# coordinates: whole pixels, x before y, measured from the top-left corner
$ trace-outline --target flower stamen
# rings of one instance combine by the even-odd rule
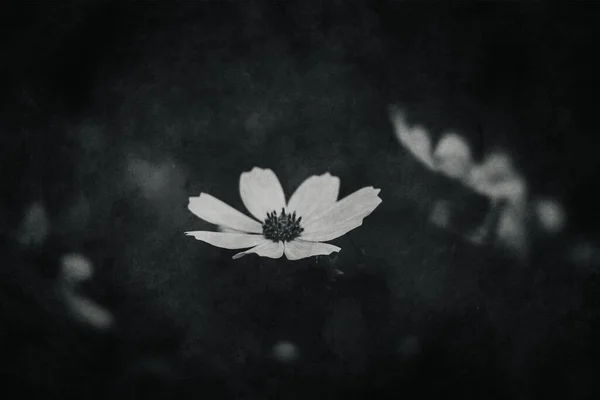
[[[304,229],[302,228],[300,224],[302,217],[297,218],[295,212],[286,214],[284,209],[282,208],[280,215],[278,216],[276,211],[274,211],[267,213],[267,217],[262,225],[264,237],[275,242],[284,241],[290,241],[300,236]]]

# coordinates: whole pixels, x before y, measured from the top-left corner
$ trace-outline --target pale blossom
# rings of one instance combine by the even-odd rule
[[[74,253],[63,255],[60,260],[61,272],[59,283],[59,288],[62,293],[71,317],[99,331],[105,331],[113,327],[115,322],[113,314],[107,309],[90,298],[80,293],[79,287],[83,283],[91,279],[94,273],[94,268],[90,260],[82,255]]]
[[[218,199],[206,193],[202,193],[197,197],[190,197],[188,207],[190,211],[200,218],[219,227],[220,232],[206,231],[192,231],[185,234],[217,247],[229,249],[250,249],[235,254],[232,258],[237,259],[247,254],[254,253],[260,256],[276,259],[285,255],[288,260],[296,260],[319,255],[327,255],[341,250],[339,247],[322,242],[333,240],[362,225],[363,219],[373,212],[382,201],[378,196],[380,189],[365,187],[338,201],[340,179],[328,173],[308,178],[299,186],[287,202],[280,182],[272,170],[255,167],[250,171],[242,173],[239,182],[240,195],[245,206],[255,219],[249,217]]]
[[[434,148],[429,132],[422,126],[409,124],[402,109],[391,107],[390,114],[395,133],[401,144],[428,169],[459,181],[468,188],[491,199],[492,211],[478,229],[466,237],[473,242],[483,242],[492,235],[505,246],[523,255],[527,246],[527,219],[532,207],[539,226],[548,231],[552,229],[545,227],[557,228],[551,233],[557,233],[564,225],[564,213],[561,206],[556,202],[552,203],[553,209],[549,211],[546,203],[541,203],[542,207],[530,204],[527,183],[523,176],[514,165],[509,155],[504,152],[496,151],[488,153],[481,163],[476,163],[473,159],[470,147],[466,140],[454,132],[444,133]],[[433,208],[432,221],[439,225],[447,224],[449,216],[446,204],[442,201]]]

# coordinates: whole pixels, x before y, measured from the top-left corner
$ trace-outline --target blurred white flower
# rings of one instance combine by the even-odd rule
[[[434,163],[437,169],[441,171],[450,177],[457,179],[464,179],[470,172],[473,163],[470,149],[467,143],[458,135],[454,133],[449,133],[444,135],[438,144],[433,155]]]
[[[535,212],[541,228],[550,233],[557,233],[563,230],[566,224],[566,217],[564,209],[557,201],[550,199],[540,199],[535,202],[534,210]]]
[[[114,318],[111,312],[91,299],[90,299],[78,293],[78,285],[92,278],[94,271],[92,263],[85,257],[79,254],[65,254],[60,261],[61,271],[60,282],[60,288],[72,317],[79,321],[100,331],[104,331],[112,327],[114,323]]]
[[[79,254],[73,253],[62,255],[60,262],[62,279],[69,284],[76,284],[91,279],[94,271],[91,262],[85,257]]]
[[[502,152],[493,152],[487,155],[479,165],[473,161],[469,144],[458,134],[452,132],[442,135],[434,151],[429,133],[420,126],[409,126],[403,110],[391,106],[390,115],[396,136],[402,145],[424,165],[431,170],[459,181],[472,190],[489,198],[493,209],[479,229],[466,236],[469,240],[478,243],[496,239],[504,247],[509,248],[522,255],[527,251],[527,216],[531,207],[528,200],[528,190],[526,181],[514,166],[510,156]],[[548,231],[556,233],[563,228],[565,217],[561,207],[556,203],[541,202],[534,207],[538,221]],[[431,220],[439,226],[446,227],[450,219],[448,206],[442,200],[433,209]]]
[[[63,255],[60,260],[60,272],[56,289],[63,297],[71,317],[98,330],[104,331],[113,325],[114,319],[112,313],[94,301],[82,295],[78,291],[80,284],[92,278],[94,270],[92,263],[82,255],[73,253]],[[50,231],[50,222],[42,202],[36,202],[29,207],[19,230],[17,239],[24,246],[38,246],[44,243]]]
[[[380,189],[365,187],[338,201],[340,179],[327,173],[319,176],[312,176],[302,183],[287,202],[281,184],[272,170],[254,167],[251,171],[242,173],[239,182],[240,193],[243,203],[256,220],[245,215],[209,194],[202,193],[197,197],[190,197],[188,207],[195,215],[208,222],[219,226],[222,232],[200,231],[185,232],[197,239],[221,248],[232,249],[251,248],[232,256],[236,259],[251,253],[270,258],[281,258],[284,253],[288,260],[296,260],[319,255],[326,255],[342,250],[338,247],[322,242],[335,239],[362,225],[363,219],[370,215],[382,201],[378,196]]]

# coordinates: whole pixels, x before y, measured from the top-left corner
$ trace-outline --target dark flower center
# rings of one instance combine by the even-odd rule
[[[300,222],[303,217],[296,218],[295,212],[291,214],[286,214],[283,208],[279,217],[275,210],[270,213],[267,213],[267,217],[262,225],[264,238],[265,237],[275,242],[284,241],[290,241],[298,237],[304,229],[301,227]]]

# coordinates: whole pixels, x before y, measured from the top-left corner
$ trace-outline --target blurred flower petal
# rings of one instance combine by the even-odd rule
[[[110,328],[114,323],[114,317],[109,311],[95,302],[89,299],[67,291],[66,294],[66,300],[70,310],[74,318],[99,330],[105,330]]]
[[[472,186],[479,187],[474,183],[478,183],[485,186],[510,180],[517,175],[512,163],[511,157],[507,154],[503,152],[494,152],[485,157],[485,158],[481,164],[474,166],[470,178],[473,182]]]
[[[514,254],[520,256],[525,256],[527,251],[528,241],[525,219],[522,210],[510,206],[506,206],[502,211],[499,219],[496,234],[497,239],[503,247],[509,250]]]
[[[293,240],[284,244],[284,251],[287,259],[292,260],[297,260],[319,255],[328,255],[334,252],[339,252],[341,248],[330,244],[324,243],[306,242],[299,240]]]
[[[206,193],[202,193],[197,197],[189,197],[188,209],[197,216],[207,222],[229,228],[250,233],[262,233],[262,225],[258,222],[240,212],[218,199]]]
[[[260,221],[265,221],[268,212],[276,211],[278,212],[286,207],[285,196],[282,187],[277,177],[272,170],[255,167],[250,171],[242,173],[240,179],[239,185],[241,198],[248,211]]]
[[[291,197],[287,207],[287,212],[296,212],[297,215],[304,218],[305,220],[311,216],[324,211],[333,205],[337,200],[339,192],[340,182],[339,178],[328,173],[318,176],[313,176],[305,180],[297,189]]]
[[[434,153],[434,157],[436,166],[439,171],[452,178],[462,178],[467,176],[472,165],[472,157],[470,148],[467,142],[460,136],[454,133],[448,133],[441,138]]]
[[[566,224],[566,216],[563,208],[557,201],[549,199],[542,199],[535,202],[534,209],[540,227],[549,233],[557,233],[563,230]]]
[[[503,200],[507,200],[512,203],[522,203],[526,200],[527,186],[524,180],[519,177],[514,177],[516,178],[493,185],[488,186],[486,189],[487,194],[494,199]]]
[[[268,240],[261,235],[230,233],[225,233],[205,231],[192,231],[188,232],[185,232],[186,235],[193,236],[198,240],[203,241],[217,247],[228,249],[238,249],[252,247],[268,242]]]
[[[325,241],[334,239],[361,225],[363,219],[373,212],[382,201],[378,196],[380,189],[376,189],[372,187],[366,187],[357,191],[341,200],[324,212],[309,219],[304,225],[304,230],[299,239],[306,241]]]
[[[509,156],[502,153],[494,153],[486,158],[482,164],[474,166],[466,182],[465,183],[476,191],[496,200],[507,200],[511,202],[525,202],[527,194],[527,185],[523,177],[518,174],[513,167]]]
[[[416,158],[430,169],[434,170],[435,168],[434,161],[432,157],[432,148],[430,136],[426,130],[420,126],[409,126],[403,111],[400,109],[393,107],[390,111],[391,120],[393,125],[396,136],[402,145],[413,154]]]
[[[61,258],[60,262],[62,277],[67,284],[74,284],[88,280],[92,277],[94,270],[92,263],[85,257],[79,254],[74,253],[65,255]]]
[[[284,246],[283,242],[276,242],[268,241],[265,243],[257,246],[253,248],[243,252],[238,253],[233,256],[233,259],[238,259],[248,254],[254,253],[260,256],[275,259],[282,258],[284,251]]]

